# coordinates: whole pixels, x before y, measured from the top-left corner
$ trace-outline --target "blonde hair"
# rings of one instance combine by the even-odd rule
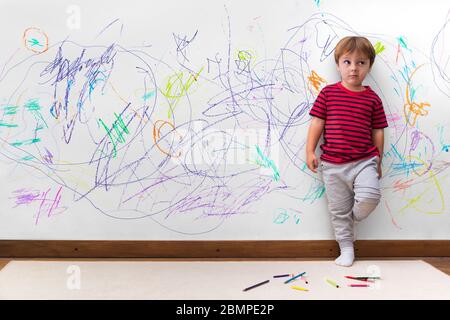
[[[341,39],[337,44],[335,48],[334,55],[336,64],[338,64],[339,58],[346,53],[350,53],[356,50],[365,55],[370,59],[370,67],[372,66],[375,60],[376,53],[374,48],[370,41],[366,37],[353,36],[349,36]]]

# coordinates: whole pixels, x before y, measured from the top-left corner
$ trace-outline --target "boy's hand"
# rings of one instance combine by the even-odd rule
[[[306,162],[308,168],[315,173],[317,173],[318,161],[314,152],[310,152],[312,153],[307,153],[307,157]]]
[[[378,156],[377,161],[377,166],[378,178],[381,179],[382,175],[381,159]]]

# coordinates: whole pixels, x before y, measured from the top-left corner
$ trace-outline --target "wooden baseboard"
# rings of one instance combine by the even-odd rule
[[[336,257],[339,252],[338,244],[332,240],[313,240],[309,241],[301,240],[283,241],[285,240],[246,241],[121,241],[59,240],[0,240],[0,257],[9,258],[310,258],[327,258]],[[360,240],[354,243],[357,257],[450,257],[450,240]]]

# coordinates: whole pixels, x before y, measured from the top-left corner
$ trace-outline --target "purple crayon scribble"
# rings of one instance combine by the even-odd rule
[[[67,207],[61,207],[59,206],[61,198],[62,188],[63,187],[59,187],[54,197],[50,197],[51,187],[45,191],[22,189],[20,189],[13,191],[14,196],[10,198],[14,198],[16,204],[14,207],[21,205],[29,205],[35,202],[40,203],[37,212],[35,219],[35,225],[39,224],[38,223],[42,213],[46,212],[49,219],[52,216],[60,214],[67,210]]]

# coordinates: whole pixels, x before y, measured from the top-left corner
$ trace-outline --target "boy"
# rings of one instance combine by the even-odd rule
[[[308,133],[306,151],[306,160],[308,168],[313,172],[317,172],[318,162],[315,151],[320,135],[324,132],[324,144],[320,145],[323,152],[320,158],[328,205],[336,240],[340,248],[340,255],[334,262],[341,266],[352,266],[354,258],[354,222],[363,220],[375,209],[379,202],[381,196],[379,180],[382,174],[381,167],[384,139],[383,128],[388,126],[381,99],[369,86],[363,86],[362,82],[371,69],[375,59],[375,51],[369,40],[363,37],[345,37],[339,41],[336,46],[334,56],[342,81],[325,87],[320,92],[310,112],[312,118]]]

